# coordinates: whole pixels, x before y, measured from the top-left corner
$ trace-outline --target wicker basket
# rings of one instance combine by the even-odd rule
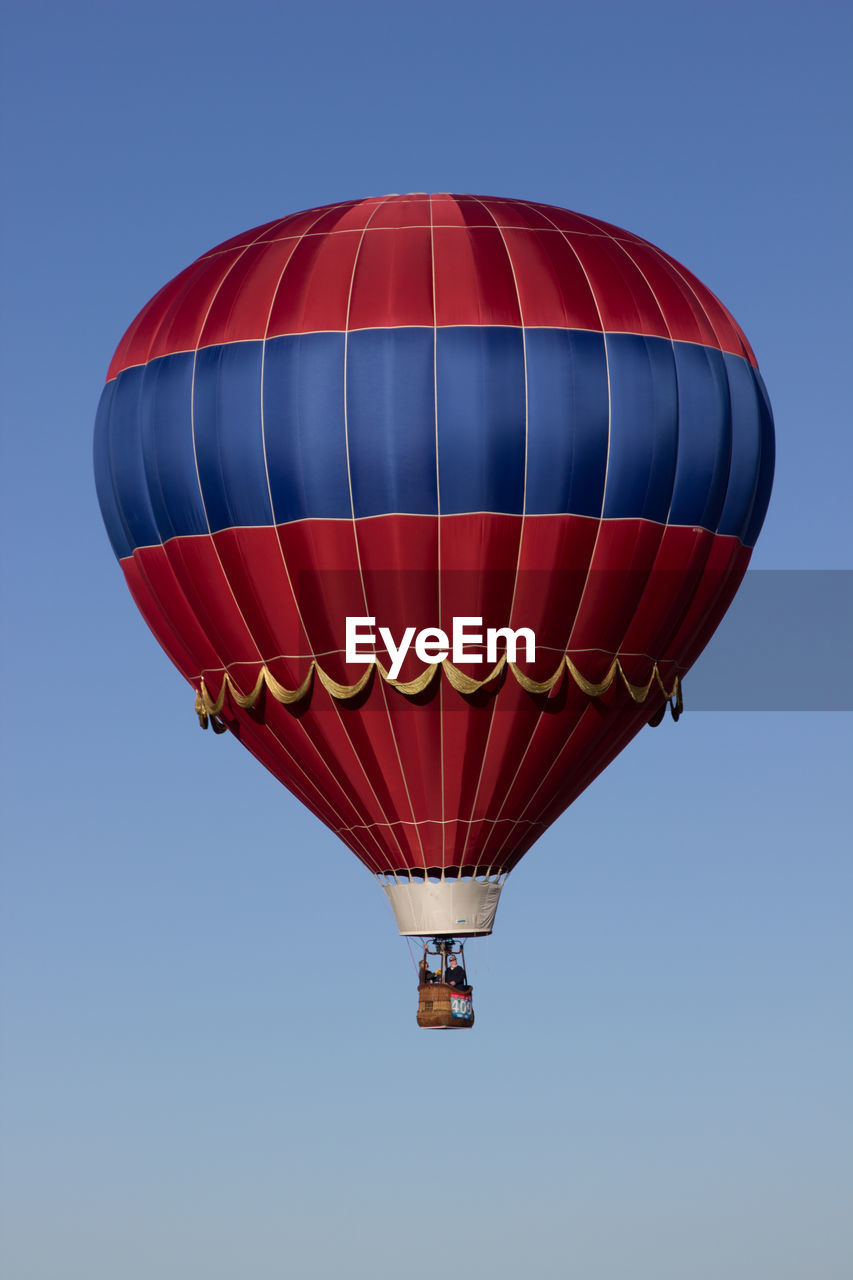
[[[461,989],[442,983],[426,983],[419,986],[419,999],[417,1022],[420,1027],[430,1029],[452,1029],[471,1028],[474,1023],[474,1014],[470,987]]]

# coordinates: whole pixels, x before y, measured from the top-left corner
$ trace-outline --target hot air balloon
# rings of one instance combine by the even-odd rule
[[[128,328],[111,362],[96,422],[95,463],[100,508],[130,591],[161,646],[194,688],[200,723],[234,735],[380,879],[403,935],[435,940],[440,982],[421,984],[421,1024],[471,1026],[474,1010],[443,979],[459,940],[491,933],[503,881],[531,845],[645,725],[681,708],[681,680],[707,643],[739,586],[770,500],[774,452],[772,414],[753,352],[731,315],[696,277],[646,240],[599,220],[543,204],[492,197],[410,194],[355,200],[293,214],[230,239],[199,258],[156,294]]]

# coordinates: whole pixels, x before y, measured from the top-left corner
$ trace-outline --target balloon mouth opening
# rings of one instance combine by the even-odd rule
[[[466,937],[485,936],[491,934],[502,888],[502,879],[446,878],[436,881],[427,878],[413,879],[402,882],[380,881],[393,910],[399,933],[404,936]]]
[[[461,868],[442,868],[437,866],[426,868],[399,868],[393,871],[376,873],[383,886],[415,883],[422,884],[426,883],[439,884],[444,882],[461,883],[495,884],[502,885],[508,873],[503,871],[495,871],[491,868],[484,870]]]

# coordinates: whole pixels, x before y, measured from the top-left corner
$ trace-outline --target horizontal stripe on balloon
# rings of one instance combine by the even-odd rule
[[[167,284],[141,311],[118,346],[108,376],[155,358],[210,346],[304,333],[383,328],[507,325],[629,333],[703,344],[755,360],[744,335],[718,299],[689,271],[642,238],[602,221],[551,206],[503,198],[441,194],[370,198],[297,213],[249,231],[212,249]]]
[[[739,541],[695,529],[563,516],[456,515],[449,518],[397,516],[229,530],[140,549],[121,566],[137,605],[167,653],[198,691],[201,675],[212,692],[220,690],[224,671],[243,698],[252,693],[262,666],[286,689],[297,689],[309,674],[314,656],[331,681],[353,685],[367,670],[364,661],[347,665],[343,649],[346,616],[372,613],[399,638],[405,625],[451,627],[453,615],[481,615],[485,626],[530,626],[538,636],[535,662],[519,661],[524,677],[547,682],[565,652],[587,682],[605,682],[615,657],[632,685],[646,685],[656,664],[667,691],[704,647],[746,569],[750,554]],[[634,702],[621,679],[595,699],[574,679],[561,681],[551,698],[537,697],[508,675],[481,701],[434,682],[420,698],[403,697],[374,677],[355,706],[341,704],[315,679],[308,704],[294,710],[263,694],[253,711],[231,707],[223,713],[240,740],[374,869],[489,866],[508,871],[539,831],[578,794],[647,720],[655,707]],[[423,664],[411,650],[399,674],[406,683],[423,675]],[[465,674],[482,677],[489,667],[464,664]],[[656,683],[650,697],[663,698]]]
[[[368,329],[353,333],[316,333],[218,346],[166,356],[125,370],[104,388],[96,430],[95,459],[99,497],[114,549],[121,559],[138,547],[234,527],[278,525],[306,519],[357,519],[395,512],[426,515],[490,511],[508,514],[566,514],[697,526],[753,543],[765,514],[773,468],[772,419],[760,376],[747,359],[704,346],[636,335],[506,327]]]
[[[333,680],[350,685],[362,672],[364,662],[345,663],[347,618],[375,617],[376,651],[388,667],[393,659],[377,629],[386,626],[399,641],[407,627],[452,629],[454,617],[480,618],[467,629],[484,635],[487,628],[530,628],[536,636],[536,658],[519,657],[528,675],[537,680],[548,678],[562,653],[575,653],[590,681],[601,679],[614,655],[642,658],[630,679],[643,683],[650,663],[669,656],[698,590],[709,600],[748,554],[739,541],[692,528],[655,526],[639,521],[599,521],[570,516],[457,515],[443,518],[390,515],[362,521],[320,521],[228,530],[209,536],[171,539],[166,545],[141,548],[122,562],[138,604],[167,650],[171,634],[180,635],[183,654],[171,655],[191,683],[229,667],[234,675],[249,670],[253,684],[259,663],[268,662],[281,683],[294,688],[305,678],[308,660],[317,657]],[[423,665],[411,645],[399,674],[404,682],[416,678]]]

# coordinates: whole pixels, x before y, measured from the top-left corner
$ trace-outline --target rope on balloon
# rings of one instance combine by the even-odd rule
[[[219,734],[227,730],[220,717],[227,696],[240,709],[253,709],[265,689],[281,704],[287,706],[299,703],[309,694],[315,675],[332,698],[339,701],[354,699],[365,690],[375,667],[384,682],[402,695],[412,697],[427,691],[441,668],[451,686],[462,695],[473,695],[494,683],[507,666],[522,689],[527,693],[540,695],[551,693],[565,669],[582,692],[592,698],[602,696],[619,678],[635,703],[644,704],[654,685],[663,693],[666,702],[649,722],[653,725],[661,723],[667,703],[674,721],[678,720],[683,710],[682,686],[679,677],[675,675],[671,689],[667,689],[655,662],[647,682],[641,685],[633,684],[628,678],[618,657],[614,658],[604,678],[599,683],[586,679],[567,655],[563,656],[553,674],[544,681],[533,680],[503,654],[489,673],[481,681],[470,677],[446,659],[426,667],[421,674],[411,681],[394,680],[379,660],[368,666],[358,681],[348,685],[334,681],[313,658],[303,682],[296,689],[289,689],[280,683],[263,664],[251,693],[241,694],[226,670],[217,698],[211,695],[202,675],[195,701],[195,708],[202,729],[210,727]]]

